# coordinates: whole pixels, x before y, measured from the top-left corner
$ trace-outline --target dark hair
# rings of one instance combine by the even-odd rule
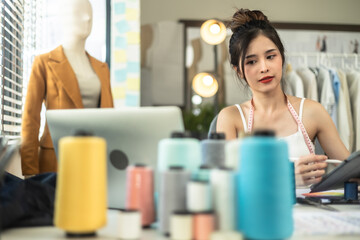
[[[230,62],[232,66],[237,68],[237,72],[239,71],[238,66],[240,58],[241,56],[241,71],[243,74],[246,82],[244,70],[245,55],[249,45],[252,40],[261,34],[265,36],[271,40],[275,44],[279,50],[282,58],[282,64],[284,65],[285,60],[284,49],[283,45],[279,37],[277,32],[274,28],[270,23],[267,18],[262,12],[258,10],[241,9],[236,11],[231,20],[229,26],[233,33],[230,39],[229,46]]]

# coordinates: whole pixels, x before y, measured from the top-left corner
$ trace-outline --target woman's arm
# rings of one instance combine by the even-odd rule
[[[332,159],[345,160],[350,154],[350,153],[345,146],[340,138],[340,137],[333,121],[330,116],[325,109],[321,104],[313,101],[309,101],[310,105],[309,112],[313,118],[312,120],[315,124],[316,137],[318,138],[319,142],[327,156]]]
[[[327,156],[310,154],[302,157],[297,161],[295,163],[295,172],[297,185],[307,185],[316,183],[320,181],[325,173],[325,169],[327,165],[325,161],[328,157],[332,159],[345,160],[350,154],[342,142],[332,119],[323,106],[317,102],[309,100],[305,101],[303,122],[311,138],[317,137],[324,151]]]
[[[236,121],[239,117],[239,113],[235,106],[231,106],[225,108],[221,110],[218,116],[216,130],[217,132],[221,132],[225,133],[226,139],[227,140],[236,139],[237,137],[237,133],[238,131],[236,125]]]

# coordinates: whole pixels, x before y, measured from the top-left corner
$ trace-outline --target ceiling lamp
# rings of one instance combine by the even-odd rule
[[[199,73],[193,78],[192,85],[193,89],[196,93],[202,97],[211,97],[215,95],[218,90],[218,83],[214,76],[208,73]]]
[[[204,22],[201,27],[200,31],[201,37],[205,42],[211,45],[215,45],[219,44],[225,40],[227,32],[225,25],[220,21],[216,21],[218,20],[211,19]]]

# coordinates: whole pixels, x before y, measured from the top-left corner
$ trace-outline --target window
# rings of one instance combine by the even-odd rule
[[[15,139],[20,137],[21,129],[23,79],[23,66],[22,61],[24,26],[24,0],[1,0],[0,5],[1,26],[0,37],[0,76],[1,80],[0,93],[0,111],[1,127],[0,129],[1,135],[6,136],[10,139]]]

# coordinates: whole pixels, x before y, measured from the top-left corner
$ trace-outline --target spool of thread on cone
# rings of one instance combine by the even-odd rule
[[[171,166],[169,169],[161,173],[160,174],[159,202],[159,230],[161,233],[166,235],[170,233],[170,222],[171,216],[174,211],[186,211],[186,200],[187,196],[186,187],[188,182],[191,178],[191,173],[180,166]]]
[[[90,133],[79,131],[73,136],[61,138],[59,142],[59,166],[55,202],[55,212],[54,220],[55,226],[66,231],[68,236],[77,236],[77,237],[94,235],[96,230],[102,227],[106,224],[107,197],[106,184],[106,141],[102,138],[92,136]]]
[[[154,190],[154,181],[153,170],[143,164],[136,164],[127,168],[126,199],[126,209],[137,209],[141,212],[142,222],[142,226],[145,227],[150,226],[155,220]]]

